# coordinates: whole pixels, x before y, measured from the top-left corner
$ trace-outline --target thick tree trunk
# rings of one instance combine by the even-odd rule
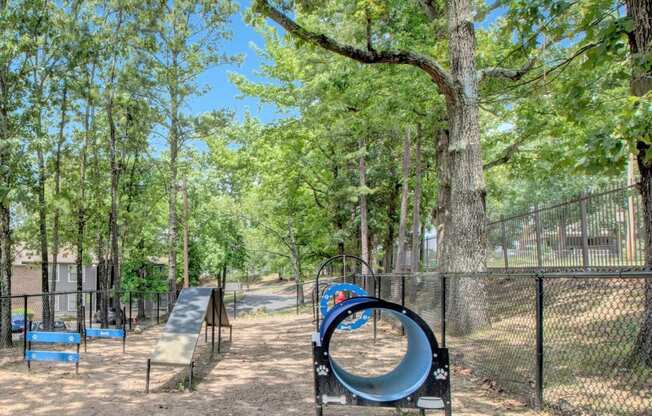
[[[359,145],[359,151],[361,152],[359,160],[359,178],[360,188],[363,190],[360,195],[359,205],[360,207],[360,232],[361,258],[370,265],[369,241],[369,233],[367,215],[368,215],[367,198],[366,189],[367,185],[366,180],[366,146],[365,139],[361,137]],[[370,271],[363,264],[362,273],[368,275]]]
[[[486,292],[484,281],[477,277],[465,277],[461,274],[485,271],[486,264],[486,248],[485,187],[480,140],[477,73],[475,66],[475,50],[476,44],[473,22],[473,8],[471,0],[448,0],[448,18],[449,50],[452,76],[457,87],[454,96],[447,96],[449,138],[446,154],[450,192],[448,196],[447,213],[444,217],[444,234],[441,244],[440,268],[442,272],[459,274],[451,279],[449,301],[450,313],[453,323],[450,327],[452,333],[465,334],[488,323]]]
[[[413,197],[413,211],[412,234],[411,263],[411,271],[414,273],[418,272],[420,268],[421,240],[421,204],[422,182],[421,149],[421,132],[419,127],[416,138],[415,149],[415,181]]]
[[[634,23],[634,29],[630,36],[630,51],[632,56],[633,76],[631,82],[631,91],[634,96],[643,97],[652,90],[652,68],[648,67],[639,67],[637,63],[639,57],[650,56],[652,52],[652,3],[648,0],[626,0],[627,13]],[[639,140],[637,144],[637,159],[640,175],[639,190],[642,198],[645,238],[645,265],[652,268],[652,161],[648,156],[651,147],[646,140]],[[644,291],[645,303],[642,322],[637,341],[637,345],[633,355],[634,361],[652,367],[652,279],[646,279]]]
[[[401,199],[398,236],[398,250],[397,263],[394,269],[395,273],[402,273],[406,271],[407,262],[406,257],[406,253],[407,243],[406,239],[407,229],[408,205],[409,185],[410,161],[411,132],[408,130],[405,135],[403,143],[402,173],[401,188]]]

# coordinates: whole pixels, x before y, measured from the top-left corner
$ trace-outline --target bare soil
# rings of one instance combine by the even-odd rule
[[[120,340],[96,340],[89,344],[88,353],[83,353],[78,377],[70,364],[33,363],[30,374],[21,360],[21,351],[5,352],[0,357],[0,415],[95,415],[128,416],[157,415],[281,416],[314,414],[313,385],[310,344],[312,325],[310,316],[275,316],[235,319],[232,346],[226,341],[222,353],[211,359],[210,346],[200,337],[196,361],[194,389],[191,393],[182,388],[187,368],[153,366],[150,395],[144,393],[146,360],[160,334],[161,326],[149,329],[142,334],[130,334],[127,341],[127,352],[123,355]],[[480,387],[464,375],[464,371],[459,369],[453,373],[453,413],[457,416],[513,415],[534,416],[532,412],[521,403]],[[401,414],[392,409],[333,407],[326,408],[325,415],[349,415],[364,416]],[[404,347],[398,343],[395,347],[387,346],[390,352],[383,362],[394,363],[393,355],[400,354]],[[351,350],[348,356],[360,364],[361,351]],[[342,353],[345,364],[347,355]]]

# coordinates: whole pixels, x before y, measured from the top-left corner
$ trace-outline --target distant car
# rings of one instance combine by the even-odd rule
[[[54,323],[54,328],[50,329],[50,331],[59,332],[63,332],[68,331],[68,329],[64,321],[59,320],[55,320]],[[31,327],[31,331],[45,331],[45,326],[43,322],[39,321],[33,321]]]
[[[107,315],[107,320],[109,325],[116,325],[117,321],[116,322],[117,315],[115,309],[109,309]],[[101,323],[102,321],[102,311],[100,310],[96,312],[95,317],[95,322],[97,323]]]
[[[11,319],[11,323],[12,333],[16,333],[23,332],[25,327],[25,321],[23,316],[12,316]]]

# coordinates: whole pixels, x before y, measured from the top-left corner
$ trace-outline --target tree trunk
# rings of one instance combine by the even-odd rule
[[[121,302],[119,291],[121,291],[121,281],[120,258],[119,243],[118,218],[119,178],[120,170],[117,159],[117,133],[113,114],[114,104],[112,93],[109,96],[107,108],[107,116],[109,128],[110,148],[111,186],[110,230],[111,243],[110,258],[110,266],[113,288],[116,292],[113,299],[113,307],[116,312],[116,325],[122,325]]]
[[[183,185],[183,206],[184,224],[183,247],[183,263],[184,271],[183,269],[184,288],[190,287],[189,274],[189,208],[187,186],[187,182],[184,178]]]
[[[11,287],[12,269],[11,224],[10,218],[11,214],[11,208],[8,192],[2,191],[0,195],[0,296],[4,297],[0,303],[0,347],[12,347],[11,318],[11,301],[9,297],[12,293]],[[4,62],[0,68],[0,189],[10,190],[11,180],[11,172],[9,168],[9,163],[11,156],[9,124],[9,110],[8,106],[9,90],[8,82],[9,64]],[[0,0],[0,12],[4,12],[6,7],[6,1]]]
[[[448,0],[448,18],[449,50],[452,77],[457,86],[456,95],[447,97],[448,122],[450,131],[446,153],[450,192],[447,196],[447,213],[444,217],[444,235],[441,246],[440,267],[442,272],[463,274],[484,271],[486,266],[486,247],[485,188],[480,143],[478,85],[475,63],[475,37],[472,19],[473,8],[471,0]],[[484,281],[476,277],[465,277],[458,275],[452,278],[450,287],[449,316],[453,318],[452,333],[465,334],[488,323],[486,292]]]
[[[41,266],[42,302],[42,321],[46,330],[52,329],[53,319],[50,308],[49,283],[49,265],[48,248],[47,225],[47,211],[45,196],[45,192],[46,170],[44,156],[39,143],[37,152],[38,168],[38,179],[37,188],[39,208],[39,236],[40,244]]]
[[[170,301],[168,303],[168,309],[170,313],[176,298],[177,282],[177,226],[177,160],[179,148],[179,142],[177,120],[178,108],[176,91],[173,87],[170,92],[171,98],[171,125],[169,135],[170,157],[170,172],[169,195],[168,238],[169,260],[168,281]]]
[[[56,282],[59,274],[58,265],[58,258],[60,242],[60,218],[59,199],[61,191],[61,153],[65,138],[64,131],[66,122],[67,100],[68,87],[66,82],[64,82],[61,105],[61,116],[56,147],[55,162],[55,188],[54,201],[55,199],[53,222],[52,253],[52,272],[51,291],[56,294]],[[49,306],[51,315],[54,316],[55,312],[55,296],[50,296]],[[78,316],[80,311],[78,304]]]
[[[300,255],[299,248],[296,242],[293,226],[292,218],[291,214],[288,218],[288,232],[291,251],[292,263],[295,278],[295,282],[298,284],[297,291],[298,300],[301,305],[303,305],[305,301],[304,298],[303,285],[298,285],[302,280],[301,260]]]
[[[370,264],[369,243],[369,235],[367,215],[368,213],[366,187],[367,187],[366,178],[366,146],[365,139],[361,137],[359,145],[361,154],[359,161],[359,175],[360,187],[362,190],[359,203],[360,207],[360,232],[361,254],[361,258],[368,264]],[[368,274],[371,272],[363,264],[362,273],[364,274]]]
[[[11,317],[11,288],[12,266],[11,241],[10,214],[10,207],[6,197],[0,198],[0,294],[3,298],[0,304],[0,347],[12,347]],[[6,158],[4,154],[0,156],[0,163]],[[2,179],[6,181],[6,176],[3,175]]]
[[[415,146],[415,184],[413,198],[413,211],[412,234],[411,263],[411,271],[414,273],[419,272],[421,248],[421,204],[422,182],[421,149],[421,132],[419,127],[417,134]]]
[[[97,302],[100,312],[101,320],[101,328],[108,328],[109,293],[109,279],[106,261],[104,251],[104,241],[102,237],[102,231],[100,230],[97,235],[97,245],[96,252],[98,260],[97,271],[97,276],[100,292],[100,297],[99,302]]]
[[[405,135],[403,143],[402,175],[401,188],[401,199],[398,236],[398,250],[397,263],[394,269],[395,273],[402,273],[406,271],[406,239],[407,227],[408,205],[409,185],[410,159],[411,133],[409,129]]]
[[[630,50],[632,57],[633,74],[630,85],[632,95],[641,97],[652,91],[652,68],[639,66],[637,58],[648,57],[652,54],[652,3],[648,0],[626,0],[627,14],[632,20],[634,24],[634,29],[630,36]],[[637,142],[637,162],[641,178],[639,186],[642,202],[645,238],[645,263],[646,267],[652,267],[652,160],[647,156],[650,150],[650,146],[646,140],[642,139]],[[638,335],[636,348],[633,354],[634,360],[648,366],[652,367],[652,279],[645,279],[645,304],[641,328]]]

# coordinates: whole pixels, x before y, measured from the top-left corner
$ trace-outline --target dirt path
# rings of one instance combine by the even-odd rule
[[[155,367],[152,374],[152,394],[143,394],[146,359],[158,336],[161,327],[152,329],[141,335],[130,335],[126,354],[122,354],[119,342],[99,341],[89,345],[89,352],[82,355],[82,362],[79,376],[74,376],[74,367],[60,364],[35,363],[31,374],[27,374],[19,356],[0,358],[0,415],[109,415],[113,416],[178,415],[263,416],[314,415],[310,341],[311,324],[309,317],[274,316],[258,318],[239,319],[234,322],[234,341],[219,358],[211,361],[208,346],[200,339],[195,390],[190,393],[182,391],[179,387],[185,372],[177,368]],[[505,415],[535,415],[518,404],[477,388],[466,379],[458,376],[453,378],[454,414],[466,416]],[[329,407],[325,415],[349,415],[364,416],[397,414],[392,410],[338,407]]]

